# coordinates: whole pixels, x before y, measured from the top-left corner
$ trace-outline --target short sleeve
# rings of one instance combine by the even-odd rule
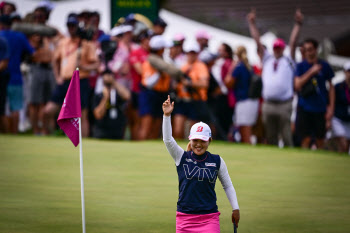
[[[0,60],[9,59],[10,55],[10,53],[7,41],[4,38],[0,37]]]
[[[200,75],[201,78],[206,77],[204,78],[209,79],[209,72],[207,66],[203,63],[199,63],[198,66],[198,71]]]
[[[237,66],[236,66],[232,73],[232,77],[236,79],[240,77],[241,73],[242,70],[240,65],[239,65]]]
[[[263,65],[272,55],[266,50],[268,49],[264,49],[262,61]]]
[[[130,63],[130,64],[134,65],[135,63],[139,62],[139,61],[136,51],[133,51],[130,55],[129,59]]]
[[[23,46],[25,53],[27,53],[31,55],[34,53],[34,49],[33,48],[30,44],[28,40],[25,36],[24,34],[20,33],[20,35],[24,48]]]
[[[299,76],[300,78],[301,74],[302,76],[304,72],[303,71],[302,67],[302,63],[298,63],[296,67],[295,74],[295,76]]]
[[[324,66],[325,78],[326,80],[330,80],[335,76],[333,70],[327,62],[324,62],[322,65]]]

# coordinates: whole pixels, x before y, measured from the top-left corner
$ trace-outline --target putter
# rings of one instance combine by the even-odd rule
[[[233,225],[234,233],[237,233],[237,228],[235,224],[235,220],[234,219]]]

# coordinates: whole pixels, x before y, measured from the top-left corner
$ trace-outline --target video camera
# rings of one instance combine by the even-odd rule
[[[107,66],[109,61],[112,60],[115,53],[117,49],[118,45],[116,41],[112,40],[103,40],[101,43],[102,56],[102,60],[105,62],[106,68]]]
[[[77,34],[79,38],[85,40],[90,41],[92,40],[95,33],[95,30],[92,28],[86,28],[82,25],[79,25],[79,26],[77,30]]]

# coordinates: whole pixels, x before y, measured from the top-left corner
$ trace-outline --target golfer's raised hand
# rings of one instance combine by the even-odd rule
[[[235,224],[238,229],[238,225],[240,218],[240,212],[237,208],[236,210],[233,210],[232,215],[232,222],[235,223]]]
[[[174,108],[174,102],[171,103],[169,94],[167,100],[163,103],[162,108],[165,116],[170,116]]]

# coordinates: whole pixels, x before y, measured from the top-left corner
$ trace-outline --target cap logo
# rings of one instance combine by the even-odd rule
[[[195,131],[198,132],[202,132],[203,131],[203,127],[202,126],[198,126],[197,130]]]

